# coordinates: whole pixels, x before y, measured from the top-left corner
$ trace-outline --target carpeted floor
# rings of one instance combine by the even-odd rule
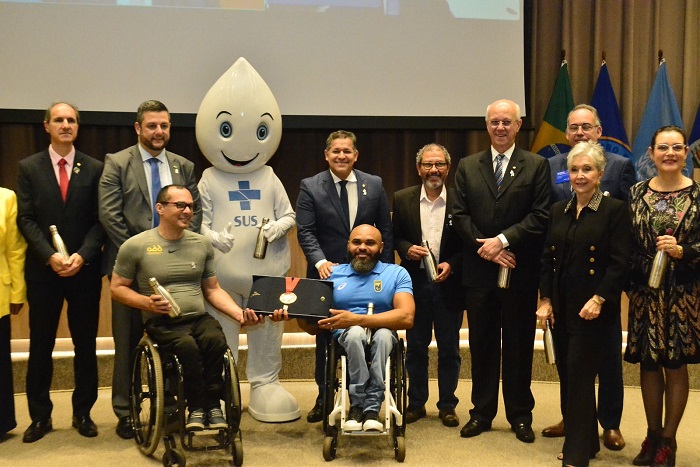
[[[504,417],[502,406],[491,431],[470,439],[459,438],[459,428],[446,428],[440,423],[435,406],[436,382],[431,380],[431,399],[427,407],[429,417],[407,427],[405,464],[420,466],[554,466],[560,463],[555,459],[563,440],[542,438],[539,434],[542,428],[559,420],[558,385],[550,383],[532,383],[536,401],[533,427],[538,437],[534,444],[525,444],[516,440]],[[100,431],[99,437],[91,439],[83,438],[71,426],[70,392],[53,392],[54,411],[53,420],[54,430],[35,444],[22,444],[22,433],[29,423],[25,395],[16,395],[18,426],[0,444],[0,465],[23,467],[46,466],[66,467],[91,466],[108,467],[161,466],[162,444],[152,459],[141,455],[132,441],[121,440],[114,432],[116,420],[111,410],[110,388],[100,389],[99,398],[92,415]],[[300,421],[282,424],[266,424],[255,421],[245,411],[242,422],[244,466],[313,466],[327,465],[322,456],[323,435],[320,424],[308,425],[305,420],[305,414],[313,404],[316,389],[312,382],[284,382],[300,403],[304,416]],[[645,423],[639,387],[630,387],[625,389],[625,409],[621,428],[629,446],[617,453],[603,448],[590,466],[627,466],[637,453],[645,432]],[[336,459],[330,464],[338,466],[364,464],[380,466],[396,465],[388,437],[363,437],[341,438]],[[678,467],[700,466],[700,445],[697,434],[700,417],[700,392],[692,391],[686,412],[678,434]],[[230,465],[231,457],[219,451],[205,453],[187,452],[187,464],[191,466]],[[468,419],[470,381],[462,381],[457,392],[462,401],[457,411],[463,425]],[[242,384],[244,409],[248,399],[248,386]]]

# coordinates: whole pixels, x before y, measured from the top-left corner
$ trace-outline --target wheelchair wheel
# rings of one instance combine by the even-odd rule
[[[165,452],[162,457],[162,463],[164,467],[186,467],[186,460],[185,456],[183,452],[177,449],[172,449]]]
[[[327,436],[324,438],[323,451],[323,456],[325,461],[330,461],[336,458],[337,441],[337,436]]]
[[[132,364],[132,375],[130,401],[130,407],[131,415],[134,426],[134,438],[140,451],[145,455],[150,456],[157,449],[163,426],[164,383],[160,356],[157,348],[148,337],[144,337],[135,349]]]
[[[405,458],[405,438],[403,435],[395,438],[394,443],[395,459],[399,462],[404,462]]]
[[[240,423],[242,415],[242,411],[240,387],[235,360],[230,349],[227,350],[224,360],[224,378],[225,392],[224,396],[225,404],[225,411],[230,432],[231,440],[231,449],[232,459],[235,466],[241,466],[243,463],[243,455],[242,434],[240,430]]]
[[[323,421],[322,419],[324,433],[329,436],[337,437],[337,426],[329,426],[328,418],[334,407],[336,394],[338,390],[337,366],[338,366],[336,344],[331,335],[325,349],[324,385],[323,392]]]

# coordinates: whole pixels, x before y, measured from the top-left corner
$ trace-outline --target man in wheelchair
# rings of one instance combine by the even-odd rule
[[[347,420],[343,427],[344,431],[383,431],[384,426],[379,420],[378,414],[384,397],[386,364],[393,347],[397,343],[396,330],[412,328],[414,319],[415,307],[410,276],[402,266],[380,262],[379,256],[383,249],[381,234],[375,227],[365,224],[357,227],[352,231],[347,245],[349,264],[334,265],[329,280],[334,283],[333,306],[330,317],[318,321],[317,329],[329,330],[347,354],[348,370],[348,388],[351,406]],[[288,319],[287,312],[283,310],[275,310],[272,320]],[[314,333],[316,326],[311,326],[298,319],[300,326],[308,332]],[[369,303],[373,303],[374,311],[372,315],[367,313]],[[366,329],[374,331],[369,339]]]
[[[185,395],[189,411],[186,430],[197,431],[205,429],[226,429],[228,425],[221,409],[220,400],[223,386],[222,371],[227,344],[219,323],[204,310],[204,299],[218,310],[243,324],[259,320],[251,309],[242,310],[219,285],[213,266],[214,254],[213,247],[206,238],[187,229],[195,208],[191,194],[185,186],[170,185],[161,189],[157,197],[155,208],[161,219],[157,227],[134,236],[124,243],[118,253],[110,286],[112,297],[121,303],[141,310],[147,333],[164,350],[175,354],[182,365]],[[149,281],[153,276],[168,290],[182,313],[172,318],[173,305],[162,295],[154,294]]]

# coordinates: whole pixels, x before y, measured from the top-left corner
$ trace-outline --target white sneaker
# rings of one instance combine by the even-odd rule
[[[343,426],[343,430],[347,432],[356,431],[362,431],[363,427],[362,421],[363,417],[362,408],[358,406],[356,407],[351,407],[347,418]]]
[[[362,426],[362,430],[366,432],[370,431],[379,432],[384,432],[384,425],[378,419],[378,413],[374,411],[369,411],[364,414],[364,422]]]

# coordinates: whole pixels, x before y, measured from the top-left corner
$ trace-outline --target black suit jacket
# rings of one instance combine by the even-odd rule
[[[620,319],[621,307],[621,293],[626,288],[631,247],[631,225],[628,207],[624,202],[604,195],[596,212],[587,208],[580,217],[574,235],[569,236],[570,227],[575,220],[576,204],[566,212],[567,200],[553,204],[546,243],[543,251],[540,284],[540,295],[551,299],[555,316],[565,313],[567,331],[575,333],[593,332],[601,326],[613,324]],[[579,317],[578,312],[595,293],[605,299],[599,318],[587,321]],[[560,294],[561,290],[565,290],[565,309]]]
[[[296,208],[297,236],[308,263],[307,270],[307,277],[317,278],[319,274],[314,265],[323,258],[334,263],[347,263],[347,244],[351,229],[343,215],[339,197],[329,169],[316,175],[302,180]],[[385,246],[379,260],[386,263],[393,263],[393,237],[388,203],[381,178],[377,176],[354,170],[357,179],[358,203],[356,218],[353,227],[364,224],[374,225],[380,232]]]
[[[28,245],[25,267],[26,280],[45,281],[58,277],[47,263],[50,256],[56,252],[53,246],[49,229],[49,225],[56,225],[59,233],[66,244],[69,254],[76,252],[80,254],[86,263],[80,271],[84,274],[100,274],[102,251],[105,236],[98,217],[97,191],[103,163],[77,150],[65,203],[62,199],[58,182],[47,149],[20,161],[17,190],[18,202],[18,226]]]
[[[422,237],[420,214],[420,204],[421,184],[398,191],[394,194],[393,211],[392,218],[395,248],[401,260],[401,264],[409,273],[414,284],[427,281],[425,269],[421,269],[421,260],[409,260],[406,256],[409,248],[413,245],[421,245]],[[447,262],[452,270],[452,275],[445,281],[440,284],[450,310],[459,310],[463,308],[463,302],[462,289],[459,284],[462,264],[462,241],[453,226],[453,207],[457,195],[454,189],[448,187],[447,191],[445,215],[440,246],[439,262]]]
[[[516,147],[504,172],[504,177],[500,192],[496,187],[492,158],[490,149],[461,159],[456,173],[455,182],[458,195],[455,201],[453,225],[466,244],[463,265],[462,282],[466,287],[497,288],[498,264],[482,259],[477,252],[481,245],[476,239],[486,239],[503,233],[510,244],[509,248],[516,256],[516,268],[511,272],[510,289],[536,289],[538,285],[540,254],[547,225],[550,195],[550,169],[547,160],[541,156]]]

